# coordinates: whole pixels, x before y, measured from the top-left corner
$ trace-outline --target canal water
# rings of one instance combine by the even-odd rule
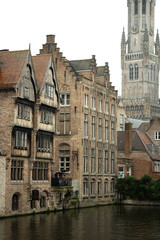
[[[150,207],[142,206],[144,207],[128,206],[107,206],[105,207],[100,207],[60,212],[13,218],[5,219],[0,219],[0,240],[133,240],[160,240],[160,207]]]

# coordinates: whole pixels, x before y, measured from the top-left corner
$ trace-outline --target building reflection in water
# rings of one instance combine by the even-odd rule
[[[104,239],[109,240],[128,240],[137,239],[150,240],[159,239],[160,231],[159,223],[160,221],[160,207],[137,207],[127,206],[123,207],[115,206],[107,206],[105,207],[89,208],[78,210],[72,210],[64,212],[59,212],[47,214],[42,214],[30,216],[5,219],[0,219],[0,240],[65,240],[87,240],[91,239],[104,240]]]

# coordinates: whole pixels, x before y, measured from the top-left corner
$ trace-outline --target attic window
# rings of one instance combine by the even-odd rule
[[[24,97],[28,99],[29,99],[29,88],[26,88],[25,86],[24,91]]]
[[[160,140],[160,132],[155,132],[155,140]]]
[[[54,87],[48,84],[46,84],[45,87],[45,96],[49,97],[50,98],[54,98]]]

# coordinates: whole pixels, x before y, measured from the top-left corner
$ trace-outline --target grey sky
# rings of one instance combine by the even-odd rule
[[[31,50],[33,55],[38,54],[39,50],[46,41],[46,34],[55,34],[58,45],[66,58],[71,60],[74,59],[78,59],[91,58],[92,55],[96,55],[97,63],[99,65],[103,65],[107,62],[109,62],[111,77],[111,81],[117,90],[121,90],[121,77],[120,54],[121,33],[124,25],[127,34],[127,0],[45,0],[6,0],[1,2],[0,6],[1,8],[0,20],[1,24],[0,49],[7,49],[12,50],[27,49],[31,42]],[[156,13],[155,30],[160,27],[160,0],[157,0],[156,7]]]

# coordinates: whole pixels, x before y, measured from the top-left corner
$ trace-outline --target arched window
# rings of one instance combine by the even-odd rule
[[[143,0],[142,3],[142,14],[146,14],[146,0]]]
[[[18,210],[18,201],[19,199],[18,194],[14,194],[12,198],[12,211],[14,211]]]
[[[135,15],[139,14],[138,13],[138,0],[135,0],[134,11]]]
[[[133,80],[133,67],[134,66],[130,65],[129,70],[129,79],[132,80]]]
[[[139,68],[137,64],[135,66],[135,78],[136,80],[139,79]]]

